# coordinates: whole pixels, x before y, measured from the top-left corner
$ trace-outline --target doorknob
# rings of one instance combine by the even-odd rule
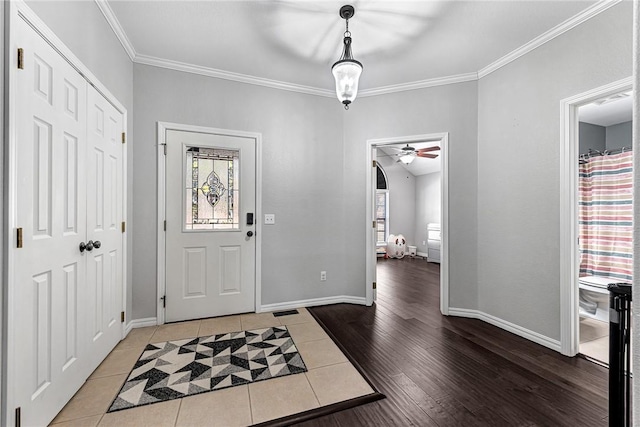
[[[248,237],[252,237],[254,235],[253,231],[248,231],[247,234]]]
[[[97,241],[93,242],[93,246],[95,249],[99,249],[101,246],[101,242],[99,240],[95,240]]]
[[[94,242],[90,240],[86,244],[83,242],[82,241],[79,245],[79,249],[81,253],[85,251],[92,251],[94,247]],[[98,245],[97,247],[99,247],[100,243],[98,242],[97,241]]]

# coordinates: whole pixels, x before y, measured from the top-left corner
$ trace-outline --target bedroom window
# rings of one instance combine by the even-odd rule
[[[388,236],[388,199],[389,195],[388,190],[376,190],[376,202],[377,240],[377,245],[386,244]]]
[[[377,178],[376,201],[376,225],[377,235],[376,242],[378,246],[385,245],[388,237],[389,213],[389,195],[386,175],[378,163],[377,168]]]

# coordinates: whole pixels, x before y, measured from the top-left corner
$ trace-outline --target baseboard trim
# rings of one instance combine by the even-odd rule
[[[541,345],[561,353],[561,344],[559,340],[555,340],[543,335],[489,314],[476,310],[449,307],[449,315],[454,316],[478,319],[534,342]]]
[[[295,309],[301,307],[308,307],[325,305],[342,303],[346,303],[360,305],[366,305],[366,301],[365,297],[358,297],[341,295],[343,296],[326,297],[302,300],[271,304],[267,304],[261,305],[258,312],[267,312],[279,310]]]
[[[422,257],[426,259],[428,255],[427,253],[421,252],[417,252],[417,255]]]
[[[139,328],[153,326],[157,325],[157,317],[150,317],[148,318],[134,319],[130,321],[127,325],[125,329],[125,337],[133,328]]]

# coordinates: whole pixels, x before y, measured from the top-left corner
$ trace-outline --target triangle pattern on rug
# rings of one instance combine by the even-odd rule
[[[307,369],[285,325],[253,330],[227,333],[210,336],[148,344],[107,412],[112,412],[133,407],[180,398],[186,396],[235,386],[282,376],[306,372]]]

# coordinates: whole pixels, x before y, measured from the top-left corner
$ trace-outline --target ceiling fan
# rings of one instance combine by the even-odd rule
[[[416,149],[408,144],[400,149],[393,148],[400,151],[396,156],[398,156],[400,161],[408,165],[413,161],[415,157],[420,157],[434,159],[438,157],[438,154],[432,154],[431,152],[437,151],[441,150],[439,146],[435,146],[417,149]]]

